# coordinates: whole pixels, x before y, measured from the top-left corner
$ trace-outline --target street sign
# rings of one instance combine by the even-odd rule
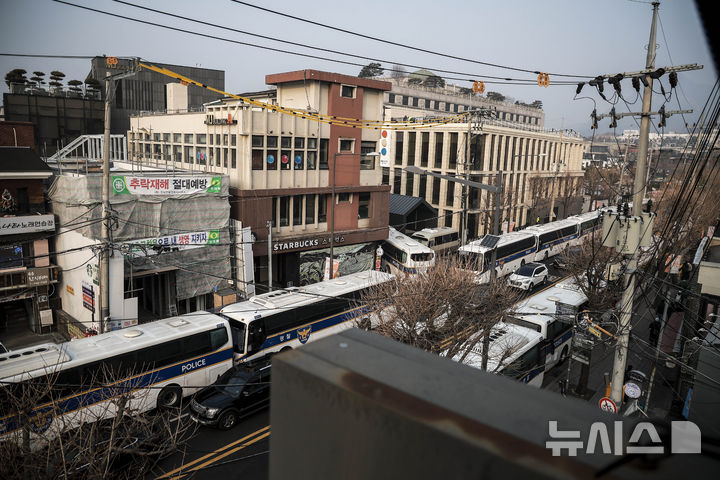
[[[600,405],[601,410],[611,413],[617,413],[617,407],[613,400],[607,397],[603,397],[599,402],[599,407]]]
[[[641,388],[636,383],[629,382],[624,385],[624,391],[626,396],[633,399],[636,399],[640,397],[642,392]]]

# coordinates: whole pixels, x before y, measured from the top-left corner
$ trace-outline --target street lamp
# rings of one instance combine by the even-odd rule
[[[335,206],[336,200],[335,196],[336,186],[336,169],[338,156],[353,156],[357,155],[362,156],[378,157],[381,155],[377,152],[362,153],[348,152],[336,152],[333,157],[333,165],[331,191],[331,232],[330,247],[329,270],[329,277],[330,279],[334,278],[334,252],[335,230]]]

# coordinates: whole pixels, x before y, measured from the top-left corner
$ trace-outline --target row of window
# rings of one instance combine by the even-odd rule
[[[191,133],[154,133],[130,132],[130,141],[148,141],[168,143],[179,144],[183,143],[188,144],[231,146],[237,145],[237,134],[203,134],[199,133],[195,134]]]
[[[272,198],[272,220],[274,226],[284,227],[291,226],[314,225],[320,223],[326,223],[328,219],[328,194],[308,194]],[[344,192],[336,194],[337,204],[358,202],[358,219],[366,219],[370,217],[371,203],[371,195],[368,191],[355,194]]]
[[[388,103],[415,107],[455,113],[463,112],[475,107],[471,105],[460,104],[411,96],[390,93],[388,97]],[[532,116],[519,114],[508,112],[496,111],[497,119],[535,125],[539,125],[541,118]]]

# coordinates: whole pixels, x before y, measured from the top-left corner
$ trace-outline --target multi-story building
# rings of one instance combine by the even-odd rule
[[[150,171],[141,172],[114,168],[110,180],[110,250],[107,282],[109,318],[101,318],[100,291],[104,286],[100,271],[100,253],[104,245],[102,214],[102,173],[66,172],[55,176],[48,195],[59,225],[56,241],[57,261],[63,272],[58,291],[62,303],[61,324],[69,337],[78,337],[88,333],[124,327],[160,318],[213,308],[215,291],[224,287],[231,274],[232,243],[229,233],[230,210],[227,176],[220,174]]]
[[[55,233],[55,217],[46,210],[43,184],[52,174],[51,170],[32,148],[24,147],[0,147],[0,338],[7,347],[15,348],[14,340],[21,338],[27,333],[40,333],[53,327],[54,323],[51,302],[51,297],[59,277],[57,268],[51,259],[52,239]]]
[[[383,117],[383,93],[391,88],[387,82],[313,70],[303,70],[266,76],[266,84],[277,86],[275,90],[242,96],[262,101],[265,105],[229,98],[207,104],[203,113],[148,114],[132,117],[128,134],[130,159],[138,163],[149,163],[182,169],[225,173],[229,178],[233,218],[252,228],[256,283],[268,283],[270,262],[273,283],[280,286],[303,284],[321,280],[332,237],[335,259],[340,260],[340,275],[373,265],[376,243],[387,238],[389,187],[381,184],[382,172],[374,152],[378,151],[379,130],[372,128],[355,128],[344,123],[344,118],[381,121]],[[272,105],[294,110],[282,113]],[[325,116],[320,122],[316,114]]]
[[[392,143],[392,165],[383,172],[383,183],[392,185],[392,193],[425,198],[438,212],[438,225],[461,229],[463,205],[467,205],[467,240],[491,233],[495,199],[494,194],[473,187],[463,188],[461,184],[434,176],[418,175],[402,170],[408,166],[416,166],[439,174],[453,176],[485,184],[496,185],[498,172],[503,171],[503,190],[501,201],[503,230],[514,230],[526,225],[549,221],[552,206],[555,220],[579,212],[582,204],[580,185],[582,174],[582,138],[578,135],[565,132],[537,132],[499,126],[494,124],[465,124],[455,123],[418,131],[394,132]],[[472,132],[469,148],[467,142],[469,128]]]
[[[410,117],[446,116],[466,112],[472,110],[483,109],[493,113],[493,122],[499,125],[530,130],[541,131],[544,127],[545,116],[540,104],[532,105],[493,100],[486,97],[475,95],[471,89],[459,87],[455,85],[435,86],[427,86],[409,83],[410,77],[382,79],[391,82],[392,89],[386,92],[384,96],[387,117],[395,119]]]
[[[184,102],[180,104],[172,104],[173,89],[180,86],[170,78],[151,70],[141,69],[131,75],[114,81],[114,94],[111,112],[111,133],[123,134],[130,129],[130,116],[143,112],[162,112],[170,110],[201,111],[205,103],[221,98],[223,96],[211,90],[192,85],[187,86]],[[151,62],[146,62],[158,67],[166,68],[213,88],[223,91],[225,87],[225,72],[220,70]],[[91,60],[91,69],[88,75],[104,84],[106,73],[114,74],[134,67],[134,59],[117,58],[109,65],[106,57],[96,57]]]

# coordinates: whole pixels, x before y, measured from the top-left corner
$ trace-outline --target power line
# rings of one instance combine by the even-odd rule
[[[433,51],[372,36],[322,23],[273,10],[246,2],[237,0],[232,0],[233,2],[264,11],[272,14],[281,16],[302,22],[360,37],[400,47],[434,55],[497,68],[527,73],[540,74],[540,70],[518,68],[471,59],[443,53]],[[592,76],[586,75],[579,75],[552,73],[550,75],[563,77],[586,78],[592,78]]]

